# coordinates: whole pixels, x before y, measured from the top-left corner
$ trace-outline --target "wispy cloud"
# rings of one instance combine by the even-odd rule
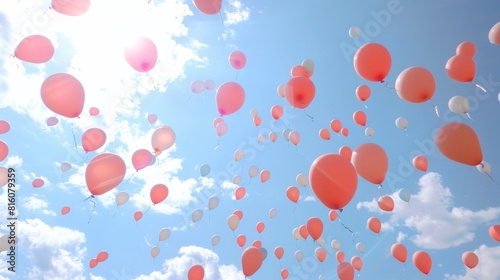
[[[241,22],[249,20],[251,11],[249,7],[245,6],[240,0],[229,0],[228,3],[230,7],[226,9],[224,9],[224,24],[227,25],[232,25],[237,24]]]

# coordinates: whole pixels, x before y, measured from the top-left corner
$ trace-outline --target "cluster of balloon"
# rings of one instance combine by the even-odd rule
[[[312,60],[306,59],[299,65],[294,66],[291,70],[291,79],[286,83],[285,88],[285,97],[287,101],[291,106],[295,108],[304,109],[309,106],[313,99],[314,99],[316,90],[315,85],[310,79],[314,72],[314,64]]]
[[[139,36],[127,44],[124,48],[124,56],[128,64],[135,70],[139,72],[148,72],[153,69],[156,64],[158,55],[157,48],[155,44],[152,40],[148,38],[143,36]]]
[[[84,87],[83,86],[78,79],[71,75],[66,73],[56,73],[46,78],[41,86],[41,98],[46,107],[55,113],[64,117],[73,118],[79,117],[84,107],[85,95]]]
[[[356,97],[362,102],[365,107],[366,109],[367,107],[364,101],[368,100],[371,94],[371,90],[369,86],[365,85],[361,85],[357,87],[355,93],[356,93]]]
[[[383,45],[376,43],[367,43],[359,48],[356,52],[353,61],[354,66],[355,70],[360,77],[366,80],[374,82],[385,82],[384,80],[390,71],[392,62],[390,53]]]
[[[205,273],[204,269],[201,265],[197,264],[191,266],[188,272],[188,280],[203,280],[205,275]]]
[[[490,43],[497,45],[500,45],[500,22],[497,22],[490,30],[488,36]]]
[[[55,51],[52,42],[47,37],[40,35],[30,35],[21,40],[14,52],[14,56],[23,61],[30,63],[38,64],[48,62],[53,56]]]
[[[469,114],[469,102],[467,98],[462,96],[456,95],[458,96],[454,96],[449,100],[448,105],[449,109],[453,112],[459,114],[463,114],[467,115],[468,118],[472,120],[471,116]]]
[[[443,155],[452,160],[467,165],[476,166],[482,163],[483,157],[482,149],[478,137],[473,129],[465,123],[455,122],[451,122],[440,127],[435,136],[435,142],[438,148]]]
[[[106,251],[102,251],[98,253],[97,257],[90,260],[89,267],[92,268],[96,267],[98,264],[99,263],[106,261],[108,259],[109,255]]]
[[[354,151],[351,158],[351,162],[355,169],[357,173],[363,178],[368,181],[381,187],[382,183],[385,179],[388,169],[388,157],[384,149],[380,146],[374,143],[365,143],[357,147]]]
[[[456,49],[456,55],[450,58],[446,63],[445,69],[448,76],[452,79],[459,82],[470,82],[474,79],[476,71],[476,66],[473,58],[476,52],[476,46],[471,42],[462,42]]]
[[[176,138],[176,135],[173,129],[169,126],[165,125],[155,130],[151,138],[151,144],[155,154],[155,156],[159,156],[162,152],[172,147],[175,142]]]
[[[71,16],[79,16],[83,15],[89,10],[90,6],[90,0],[78,0],[74,1],[60,0],[52,0],[50,9],[51,8],[57,12],[64,15]]]

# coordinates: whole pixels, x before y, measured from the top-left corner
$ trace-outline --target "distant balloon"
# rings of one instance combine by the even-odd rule
[[[385,179],[388,169],[388,157],[384,149],[378,145],[374,143],[364,143],[356,148],[352,155],[351,161],[357,172],[361,177],[370,182],[374,184],[380,185]]]
[[[99,115],[100,111],[99,109],[95,107],[91,107],[89,110],[89,114],[92,116],[96,116]]]
[[[201,265],[197,264],[196,264],[192,266],[191,267],[188,272],[188,280],[202,280],[204,279],[205,273],[204,269]]]
[[[292,130],[287,128],[283,130],[282,133],[283,138],[287,141],[290,141],[289,136],[289,135]]]
[[[427,171],[428,167],[428,161],[426,157],[422,155],[418,155],[414,157],[412,161],[413,166],[418,170],[425,172]]]
[[[132,68],[139,72],[148,72],[153,69],[156,64],[158,55],[157,48],[155,44],[152,40],[148,38],[143,36],[139,36],[131,43],[124,48],[124,55],[127,62]]]
[[[192,82],[190,86],[191,88],[191,92],[197,94],[201,93],[206,90],[204,89],[206,88],[204,83],[203,82],[199,80],[196,80]]]
[[[220,11],[222,4],[222,0],[193,0],[193,2],[197,9],[201,12],[207,15],[214,15],[220,12]]]
[[[85,175],[86,184],[89,190],[92,195],[101,195],[113,189],[123,181],[126,171],[126,164],[120,156],[110,153],[104,153],[98,155],[92,159],[86,168]]]
[[[8,155],[9,153],[9,148],[8,146],[5,142],[0,140],[0,162],[4,160]]]
[[[241,200],[246,194],[246,189],[244,187],[240,186],[241,187],[236,188],[235,193],[235,199],[237,200]]]
[[[301,64],[301,65],[306,71],[306,73],[311,74],[311,76],[314,71],[314,62],[310,59],[305,59]]]
[[[155,114],[149,114],[147,118],[149,123],[152,124],[154,124],[157,120],[157,115]]]
[[[231,66],[232,67],[237,70],[240,70],[245,67],[247,60],[245,55],[243,52],[236,50],[237,51],[233,51],[229,56],[229,62]]]
[[[271,219],[274,219],[278,214],[277,210],[275,208],[271,208],[269,211],[269,215]]]
[[[314,98],[316,90],[313,82],[309,78],[301,76],[297,76],[292,78],[287,82],[285,90],[285,95],[286,99],[291,106],[295,108],[304,109],[309,106]]]
[[[463,43],[459,44],[456,50],[456,55],[463,55],[473,58],[476,52],[476,48],[474,44],[474,43],[466,41],[467,42],[461,42]]]
[[[10,129],[10,125],[7,121],[3,120],[0,120],[0,134],[2,134],[7,133]]]
[[[40,35],[30,35],[26,37],[19,43],[14,52],[14,56],[23,61],[30,63],[38,64],[47,62],[53,57],[54,53],[54,47],[52,43],[49,39],[44,36]]]
[[[465,55],[455,55],[448,60],[445,66],[446,74],[452,79],[459,82],[469,82],[473,81],[476,73],[476,66],[474,61],[472,57],[469,57]]]
[[[301,173],[296,176],[296,182],[300,185],[304,187],[307,185],[307,176],[305,174]]]
[[[160,251],[160,248],[156,246],[154,247],[152,247],[150,251],[151,256],[154,258],[155,258],[159,255]]]
[[[479,261],[478,256],[473,252],[469,251],[462,253],[462,260],[465,266],[466,266],[470,269],[472,269],[476,267]]]
[[[348,128],[345,128],[345,127],[341,129],[341,134],[346,137],[348,137],[349,133],[349,132]]]
[[[319,262],[322,263],[326,259],[327,255],[328,255],[326,250],[325,249],[321,247],[317,247],[315,250],[315,255]]]
[[[39,188],[43,186],[44,184],[44,180],[40,179],[41,178],[37,178],[32,181],[32,186],[35,188]]]
[[[237,215],[233,214],[229,216],[227,220],[227,223],[230,229],[233,231],[238,227],[240,220],[240,219]]]
[[[297,131],[291,131],[288,136],[289,139],[292,144],[296,146],[299,144],[301,137],[299,132]]]
[[[302,251],[301,250],[297,250],[295,253],[295,256],[296,260],[300,262],[303,258],[304,255]]]
[[[365,85],[361,85],[356,88],[356,95],[359,100],[363,102],[367,100],[370,96],[371,94],[371,90],[369,86]]]
[[[219,244],[221,239],[219,235],[213,235],[211,239],[211,242],[213,246],[215,246]]]
[[[134,214],[134,218],[136,222],[140,220],[143,216],[143,212],[141,211],[136,211]]]
[[[340,120],[335,119],[330,122],[330,127],[335,133],[339,133],[340,132],[342,128],[342,124]]]
[[[99,252],[96,259],[98,262],[102,262],[107,260],[109,256],[109,255],[106,251],[102,251],[100,252]]]
[[[269,135],[269,139],[273,142],[275,142],[276,141],[278,136],[277,137],[277,133],[273,131],[274,132],[270,132]]]
[[[499,242],[500,242],[500,224],[496,224],[498,225],[492,225],[489,229],[488,231],[491,238]]]
[[[256,166],[250,166],[248,170],[248,174],[250,178],[252,178],[256,177],[259,173],[259,168]]]
[[[283,107],[279,105],[274,105],[271,109],[271,116],[276,120],[280,119],[283,114]]]
[[[234,157],[235,161],[240,161],[242,158],[243,160],[243,158],[245,154],[243,150],[238,149],[238,151],[237,149],[234,153]]]
[[[72,1],[62,0],[52,0],[51,3],[51,8],[57,12],[68,16],[80,16],[84,14],[89,10],[90,6],[90,0],[76,0]]]
[[[341,244],[339,240],[332,240],[331,245],[331,247],[337,251],[339,251],[341,247]]]
[[[398,191],[398,195],[400,199],[406,202],[409,202],[411,198],[411,193],[407,188],[403,188]]]
[[[197,209],[192,212],[192,221],[195,223],[202,219],[203,215],[203,214],[202,210],[198,209]]]
[[[64,206],[63,208],[62,206],[61,213],[63,215],[65,215],[69,213],[70,211],[70,207],[68,206]]]
[[[252,246],[250,246],[245,249],[242,254],[242,258],[241,258],[243,274],[248,277],[252,275],[259,270],[262,264],[264,258],[262,253],[259,249],[259,248]]]
[[[224,136],[227,132],[229,128],[226,122],[221,122],[216,125],[216,133],[218,137]]]
[[[448,105],[449,109],[453,112],[459,114],[467,114],[469,111],[469,102],[467,98],[462,96],[454,96],[449,100]]]
[[[353,119],[355,123],[361,126],[365,126],[367,122],[367,117],[365,113],[363,111],[359,110],[357,111],[355,111],[353,115]]]
[[[356,38],[360,36],[361,35],[361,31],[359,27],[355,26],[354,26],[349,29],[349,36],[352,38]]]
[[[61,168],[60,166],[62,172],[65,172],[71,169],[72,167],[70,163],[66,162],[65,162],[61,164]]]
[[[299,199],[300,195],[300,192],[298,188],[294,186],[291,186],[287,188],[286,193],[287,198],[291,201],[295,203],[297,203]]]
[[[50,126],[48,127],[56,125],[60,122],[59,121],[56,117],[49,117],[46,121],[47,126]]]
[[[211,169],[209,164],[203,163],[205,164],[202,164],[200,168],[200,173],[202,177],[203,175],[203,177],[209,174]]]
[[[260,179],[262,183],[263,183],[267,182],[270,178],[270,172],[267,170],[265,169],[260,172]]]
[[[369,229],[375,233],[380,233],[381,228],[381,224],[380,220],[376,217],[370,217],[367,221],[367,225]]]
[[[280,84],[277,89],[277,93],[280,97],[284,98],[285,96],[286,90],[286,86],[284,84]]]
[[[375,130],[371,127],[367,127],[365,130],[365,136],[370,137],[371,137],[375,134]]]
[[[363,244],[364,243],[358,242],[356,245],[356,249],[359,253],[363,254],[365,250],[365,248]]]
[[[324,128],[322,128],[321,130],[320,128],[319,134],[320,138],[324,140],[330,140],[330,134],[329,130],[328,130]]]
[[[391,196],[385,195],[383,196],[381,196],[378,201],[378,205],[380,209],[387,212],[391,212],[394,208],[394,202]]]
[[[418,251],[417,251],[413,254],[412,259],[414,264],[422,273],[427,275],[430,271],[432,266],[432,260],[429,254],[424,251],[420,250]]]
[[[489,42],[496,45],[500,45],[500,22],[497,22],[490,30],[488,36]]]
[[[391,247],[391,253],[394,258],[403,263],[405,263],[407,259],[407,251],[406,247],[402,244],[398,243],[394,243]]]
[[[159,241],[163,241],[169,238],[171,234],[171,233],[170,229],[166,228],[164,228],[160,230],[159,235]]]
[[[214,195],[210,197],[208,202],[208,206],[209,210],[213,210],[213,209],[217,208],[220,202],[219,198],[216,196]]]
[[[398,117],[395,121],[396,126],[401,129],[406,130],[408,127],[408,120],[406,118],[402,117]]]
[[[209,91],[214,89],[216,86],[215,82],[213,80],[209,79],[203,82],[205,87],[205,90]]]
[[[129,199],[129,195],[128,193],[123,191],[118,193],[117,194],[115,198],[115,203],[116,201],[117,206],[120,206],[126,203]]]

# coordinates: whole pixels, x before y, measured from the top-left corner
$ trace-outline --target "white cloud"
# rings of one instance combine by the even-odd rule
[[[16,169],[20,168],[22,166],[23,160],[21,157],[17,156],[9,156],[4,166]]]
[[[224,31],[222,35],[222,38],[223,40],[234,39],[236,38],[236,31],[233,29],[229,28],[225,30]]]
[[[218,255],[214,252],[205,248],[194,246],[187,246],[179,248],[179,256],[164,261],[161,271],[155,271],[147,275],[142,275],[136,278],[136,280],[182,280],[186,279],[190,267],[195,264],[199,264],[203,266],[205,274],[204,280],[243,280],[245,277],[242,272],[233,265],[227,265],[221,264]]]
[[[408,237],[408,235],[402,232],[398,232],[398,235],[396,241],[398,243],[400,243]]]
[[[400,220],[407,227],[418,232],[410,238],[414,244],[420,247],[428,249],[444,249],[457,246],[472,241],[475,237],[475,229],[480,226],[488,223],[500,217],[500,207],[492,207],[482,210],[475,211],[461,207],[453,207],[453,196],[450,189],[443,186],[440,174],[430,172],[421,177],[419,181],[420,189],[418,193],[413,195],[409,203],[402,201],[395,192],[391,196],[395,202],[395,207],[392,213],[383,213],[391,216],[386,225],[393,227],[400,226]],[[376,200],[361,202],[357,205],[358,209],[364,208],[371,212],[380,212]]]
[[[233,25],[248,20],[250,16],[250,8],[246,6],[239,0],[230,0],[229,3],[230,9],[225,9],[224,12],[224,24],[227,25]]]
[[[316,201],[316,198],[314,196],[310,195],[309,195],[305,197],[304,200],[305,201]]]
[[[49,209],[47,209],[49,205],[48,204],[46,200],[43,196],[33,195],[33,196],[22,198],[23,203],[23,207],[24,207],[29,210],[40,212],[46,215],[55,216],[57,216],[55,212]]]
[[[498,269],[498,265],[500,262],[500,246],[493,247],[489,247],[483,244],[477,249],[473,251],[478,257],[479,261],[477,266],[472,269],[466,269],[466,273],[463,275],[455,275],[445,274],[445,279],[454,280],[482,279],[500,279],[500,270]]]

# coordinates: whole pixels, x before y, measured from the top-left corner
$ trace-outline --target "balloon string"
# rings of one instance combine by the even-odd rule
[[[308,114],[305,109],[303,111],[305,115],[309,117],[310,118],[313,123],[314,121],[314,117]]]
[[[367,108],[368,108],[367,105],[363,102],[364,107]]]
[[[72,129],[71,127],[72,131],[72,132],[75,148],[76,149],[78,149],[77,145],[76,136],[74,132],[74,128],[72,125]]]
[[[153,79],[149,73],[148,71],[146,74],[150,79],[153,84],[154,90],[157,90],[159,86],[159,83],[158,83]]]
[[[133,173],[126,181],[126,182],[130,182],[129,181],[137,172],[137,171]]]
[[[486,173],[485,173],[491,180],[493,182],[497,185],[500,185],[499,183],[495,182],[495,181],[491,176],[490,174]]]
[[[435,113],[438,119],[441,120],[438,109],[437,105],[433,104],[435,103],[433,101],[432,106],[434,107]]]
[[[218,149],[220,145],[221,137],[219,137],[217,141],[217,144],[215,148],[213,149]]]
[[[93,205],[90,216],[88,222],[89,223],[90,223],[92,218],[92,214],[94,213],[96,206],[95,201],[93,200],[95,197],[96,196],[92,195],[90,196],[83,201],[85,201],[89,199],[90,199],[90,201]]]
[[[354,239],[354,232],[349,228],[345,225],[344,224],[339,217],[339,221],[341,225],[351,233],[352,237],[352,241],[353,245],[355,244]]]
[[[119,208],[117,204],[117,209],[115,213],[114,213],[112,217],[114,217],[116,215],[119,210]]]
[[[49,9],[53,9],[52,8],[50,5],[44,12],[42,15],[42,17],[45,16],[45,15]]]
[[[151,208],[151,205],[150,205],[146,212],[143,214],[146,215]]]
[[[221,24],[224,25],[224,22],[223,17],[221,12],[219,11],[220,18],[221,20]]]

